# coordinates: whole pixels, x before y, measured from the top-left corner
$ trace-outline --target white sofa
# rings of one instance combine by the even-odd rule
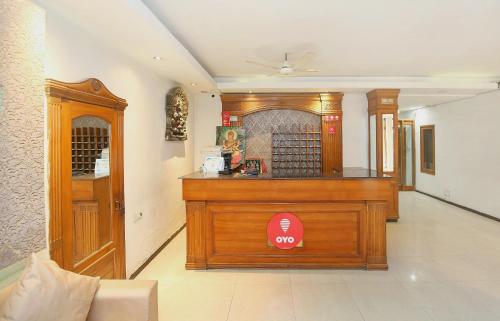
[[[96,293],[86,321],[158,321],[157,281],[135,280],[101,280],[100,285]],[[9,295],[12,285],[0,290],[0,307]]]

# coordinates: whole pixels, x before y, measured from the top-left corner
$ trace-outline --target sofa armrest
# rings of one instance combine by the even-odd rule
[[[101,280],[100,284],[93,301],[86,321],[158,321],[157,281],[135,280]]]

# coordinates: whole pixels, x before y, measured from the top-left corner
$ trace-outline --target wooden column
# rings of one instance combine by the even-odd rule
[[[367,269],[372,270],[388,269],[386,249],[386,215],[387,203],[383,203],[367,202],[367,229],[368,233],[367,238]]]
[[[390,175],[394,177],[394,204],[389,204],[387,219],[390,221],[396,221],[399,219],[398,200],[399,183],[398,162],[399,157],[398,132],[398,103],[399,89],[376,89],[367,93],[368,102],[369,126],[369,168],[376,171],[379,176],[386,174]],[[393,119],[393,152],[391,156],[393,161],[393,167],[391,171],[384,170],[383,131],[383,115],[392,115]],[[375,168],[372,168],[372,154],[370,150],[374,138],[376,142]],[[370,129],[372,116],[375,116],[376,132],[375,137],[371,137]]]
[[[206,254],[206,238],[205,221],[207,217],[206,212],[206,206],[205,202],[197,202],[187,201],[186,205],[187,239],[191,241],[187,243],[187,259],[185,265],[186,269],[204,269],[207,267]]]
[[[49,143],[49,162],[50,166],[49,185],[49,207],[50,211],[49,228],[49,250],[51,259],[58,263],[59,266],[64,267],[70,266],[70,262],[64,262],[63,247],[62,206],[62,195],[63,193],[62,186],[61,153],[61,149],[55,147],[61,146],[61,139],[62,135],[61,122],[62,100],[60,97],[53,97],[48,94],[47,99],[48,123],[50,130],[48,137]]]
[[[339,93],[334,94],[320,94],[322,105],[321,127],[322,135],[322,168],[323,174],[333,170],[341,173],[343,169],[343,157],[342,134],[342,102],[343,94]]]

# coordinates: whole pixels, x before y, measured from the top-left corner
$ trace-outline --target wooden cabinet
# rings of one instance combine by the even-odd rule
[[[48,107],[49,145],[50,222],[49,233],[51,258],[64,268],[78,273],[106,278],[125,278],[124,203],[123,172],[123,112],[127,105],[126,101],[115,96],[97,79],[90,79],[80,83],[65,83],[49,79],[46,84]]]
[[[387,219],[391,221],[396,221],[399,219],[398,198],[399,182],[398,163],[398,103],[399,89],[376,89],[367,93],[368,103],[368,114],[369,118],[368,122],[369,134],[369,169],[376,170],[379,175],[387,174],[393,176],[394,184],[394,197],[396,201],[393,208],[389,209]]]
[[[195,175],[183,178],[183,198],[186,202],[187,228],[187,255],[186,268],[194,269],[239,267],[274,268],[327,268],[331,267],[381,269],[387,269],[386,244],[386,213],[393,201],[392,178],[340,179],[330,178],[306,179],[237,179],[225,177],[202,179]],[[303,246],[283,250],[270,245],[266,230],[271,217],[279,212],[291,212],[302,221],[304,228]]]

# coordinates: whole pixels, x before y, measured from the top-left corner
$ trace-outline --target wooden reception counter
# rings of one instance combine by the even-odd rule
[[[377,177],[376,173],[365,169],[345,168],[341,174],[323,175],[319,177],[275,177],[263,174],[257,177],[235,174],[227,176],[214,174],[208,175],[198,172],[183,177],[183,198],[186,202],[187,228],[187,269],[226,268],[352,268],[387,269],[386,246],[386,215],[394,204],[395,181],[389,176]],[[297,246],[290,249],[276,248],[268,239],[268,223],[273,216],[282,212],[294,214],[303,224],[303,241]]]

